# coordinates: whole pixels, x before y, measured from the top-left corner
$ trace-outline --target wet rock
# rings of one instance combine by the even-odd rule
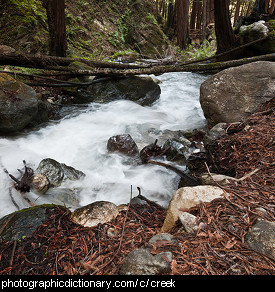
[[[39,192],[40,193],[44,194],[48,190],[50,186],[50,182],[47,177],[46,175],[39,173],[37,174],[35,174],[32,179],[32,188]]]
[[[173,195],[170,201],[165,220],[160,232],[167,232],[173,228],[179,218],[179,216],[183,211],[188,210],[193,207],[198,206],[202,202],[209,202],[217,198],[220,198],[224,196],[224,192],[221,188],[214,186],[210,186],[209,185],[205,186],[185,187],[177,190]]]
[[[73,167],[67,165],[63,163],[60,163],[53,159],[47,158],[45,159],[44,159],[40,162],[38,167],[35,171],[33,186],[36,187],[37,185],[37,191],[42,190],[42,191],[47,188],[47,187],[52,186],[56,187],[61,185],[62,181],[67,179],[74,180],[80,179],[80,178],[85,176],[86,175],[82,172],[73,168]],[[47,180],[45,178],[46,176]],[[48,184],[47,182],[48,179]]]
[[[152,255],[148,249],[135,249],[128,254],[119,272],[120,275],[158,275],[168,273],[170,269],[170,265],[172,261],[172,252],[161,252],[156,255]]]
[[[255,225],[254,224],[252,228],[250,228],[246,236],[246,241],[250,248],[267,256],[275,260],[275,222],[265,221],[267,220],[258,219]]]
[[[4,73],[0,73],[0,132],[9,133],[19,131],[23,129],[27,126],[34,120],[37,118],[38,108],[40,101],[37,100],[35,91],[31,87],[26,85],[23,83],[16,80],[8,75]]]
[[[74,102],[85,103],[90,102],[105,103],[117,100],[128,100],[133,101],[143,106],[148,106],[158,100],[160,96],[161,90],[158,84],[150,77],[130,77],[126,78],[110,79],[98,82],[91,85],[87,88],[78,90]]]
[[[7,74],[3,73],[0,73],[0,133],[10,133],[17,132],[27,127],[33,127],[46,122],[51,118],[58,119],[58,111],[56,107],[48,103],[43,101],[38,98],[35,91],[29,86],[25,85],[25,84],[14,79]]]
[[[21,210],[5,216],[0,221],[0,231],[1,229],[0,238],[0,242],[6,240],[4,241],[18,240],[22,239],[22,237],[30,235],[34,232],[36,228],[40,225],[48,218],[47,209],[51,210],[54,206],[46,205],[37,206]]]
[[[164,149],[168,148],[170,149],[166,152],[166,156],[167,160],[172,161],[176,161],[180,164],[185,164],[186,160],[186,157],[191,146],[191,142],[187,139],[183,137],[179,137],[179,138],[172,139],[168,139],[163,146]]]
[[[225,123],[229,123],[238,122],[248,117],[248,116],[256,111],[258,106],[270,100],[274,97],[275,85],[274,81],[275,77],[275,63],[273,62],[260,61],[224,70],[214,75],[201,84],[200,91],[200,102],[205,116],[210,127],[222,122]]]
[[[108,141],[107,146],[108,151],[111,152],[118,152],[128,156],[134,157],[138,156],[139,152],[138,148],[135,142],[129,134],[122,134],[124,135],[119,135],[111,137]]]
[[[110,202],[102,201],[98,201],[83,207],[76,209],[71,215],[72,219],[77,223],[87,227],[93,227],[99,224],[103,224],[110,221],[115,218],[119,214],[119,210],[117,206],[114,204]]]

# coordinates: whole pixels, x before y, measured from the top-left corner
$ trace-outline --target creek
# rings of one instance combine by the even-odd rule
[[[131,135],[140,148],[154,142],[156,138],[154,134],[164,130],[190,130],[205,127],[205,119],[199,101],[199,89],[202,82],[206,80],[208,76],[185,72],[180,73],[168,73],[155,77],[160,81],[161,95],[159,100],[149,107],[143,107],[133,102],[120,100],[104,104],[92,103],[79,107],[71,107],[71,113],[66,115],[59,122],[53,121],[42,127],[24,132],[19,135],[11,137],[0,137],[0,218],[5,215],[16,210],[9,193],[11,180],[3,170],[4,168],[17,177],[17,170],[22,168],[24,159],[34,170],[43,158],[51,158],[85,172],[86,176],[83,180],[75,181],[67,181],[63,183],[62,188],[81,189],[79,196],[79,204],[84,205],[100,200],[108,201],[118,204],[129,202],[131,186],[133,186],[133,196],[138,194],[137,187],[141,188],[141,194],[166,207],[173,193],[177,188],[179,178],[174,172],[155,165],[133,165],[125,163],[125,158],[120,155],[108,153],[106,146],[108,139],[112,136],[126,133]],[[48,203],[52,202],[51,196],[32,193],[27,194],[35,204]],[[17,198],[18,194],[12,193],[20,208],[29,207],[23,199]]]

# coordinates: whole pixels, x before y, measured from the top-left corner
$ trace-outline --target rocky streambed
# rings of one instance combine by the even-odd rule
[[[172,130],[165,132],[162,128],[152,131],[160,137],[165,133],[173,134],[169,142],[164,142],[157,148],[157,143],[153,143],[153,152],[147,151],[146,161],[154,160],[167,164],[171,163],[186,175],[186,170],[181,168],[182,164],[187,164],[190,171],[189,175],[195,179],[197,185],[192,185],[187,181],[182,181],[179,189],[170,194],[168,208],[163,208],[138,187],[138,195],[135,187],[127,192],[128,199],[121,204],[105,200],[95,200],[73,211],[67,208],[54,205],[38,206],[14,213],[1,219],[1,273],[24,274],[162,274],[274,274],[275,267],[274,260],[274,179],[274,149],[272,139],[274,135],[274,99],[270,94],[258,103],[257,114],[247,113],[247,104],[238,110],[245,115],[240,120],[224,121],[220,118],[214,122],[225,122],[208,131],[190,131],[189,136],[186,131]],[[131,140],[126,133],[119,133],[123,136],[109,135],[109,142],[105,140],[105,146],[110,156],[123,157],[123,164],[138,167],[143,164],[139,161],[140,149],[139,141]],[[261,66],[270,66],[269,76],[270,82],[265,83],[267,94],[274,85],[274,64],[255,64],[254,68],[242,66],[244,72],[258,71]],[[230,78],[224,78],[222,72],[214,76],[215,93],[219,87],[223,90],[223,82],[230,82]],[[69,167],[81,182],[85,175]],[[27,224],[32,216],[36,217],[38,223]],[[239,94],[244,95],[237,86],[232,86]],[[253,94],[248,94],[245,100],[252,99]],[[114,146],[110,146],[112,141],[119,142]],[[64,165],[59,163],[62,170],[64,176]],[[179,175],[172,171],[177,178],[179,184]],[[25,234],[21,226],[27,227]],[[130,147],[125,151],[125,143]],[[153,166],[163,170],[163,166]],[[17,224],[20,231],[15,232]],[[201,103],[204,97],[201,93]],[[73,177],[67,176],[68,181]],[[34,264],[39,261],[39,266]]]

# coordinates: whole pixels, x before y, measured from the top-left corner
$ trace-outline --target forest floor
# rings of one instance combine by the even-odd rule
[[[199,227],[197,231],[189,233],[181,232],[179,224],[171,233],[178,239],[177,244],[166,243],[154,246],[150,253],[155,254],[164,251],[172,251],[173,258],[169,275],[256,275],[275,274],[275,262],[266,256],[250,249],[245,240],[245,235],[259,217],[269,221],[275,221],[274,178],[274,130],[275,124],[274,101],[257,113],[250,116],[244,123],[235,125],[226,135],[218,139],[212,146],[209,157],[207,163],[210,171],[219,171],[226,174],[233,174],[239,178],[257,168],[256,173],[245,180],[231,183],[225,186],[221,186],[228,194],[224,199],[217,199],[194,208],[190,212],[196,216]],[[3,242],[0,246],[0,274],[5,275],[64,275],[117,275],[128,253],[137,248],[146,247],[150,238],[159,233],[166,216],[166,210],[152,201],[148,201],[149,206],[139,205],[130,205],[127,211],[123,211],[111,222],[91,228],[81,226],[73,222],[70,216],[70,211],[64,207],[56,206],[46,221],[31,235],[19,241]]]

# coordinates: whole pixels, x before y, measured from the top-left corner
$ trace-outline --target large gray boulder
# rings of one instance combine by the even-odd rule
[[[88,88],[79,90],[76,95],[74,102],[81,102],[85,103],[90,102],[105,103],[117,100],[128,100],[133,101],[143,106],[148,106],[155,102],[160,96],[161,90],[158,84],[150,77],[139,77],[135,76],[133,77],[123,78],[103,80],[97,83],[92,84]]]
[[[15,79],[4,73],[0,73],[0,132],[13,132],[21,130],[27,126],[34,118],[38,111],[38,102],[35,91],[30,87],[22,83],[15,80]]]
[[[38,100],[36,96],[36,92],[29,86],[28,86],[23,83],[16,80],[7,74],[3,73],[0,73],[0,133],[11,133],[19,131],[30,125],[35,125],[47,121],[48,117],[49,111],[47,107],[42,101]]]
[[[221,122],[228,123],[237,122],[247,118],[250,114],[254,113],[259,105],[273,98],[275,90],[275,62],[260,61],[224,70],[214,75],[208,79],[201,85],[200,92],[200,102],[209,126],[211,127]]]

